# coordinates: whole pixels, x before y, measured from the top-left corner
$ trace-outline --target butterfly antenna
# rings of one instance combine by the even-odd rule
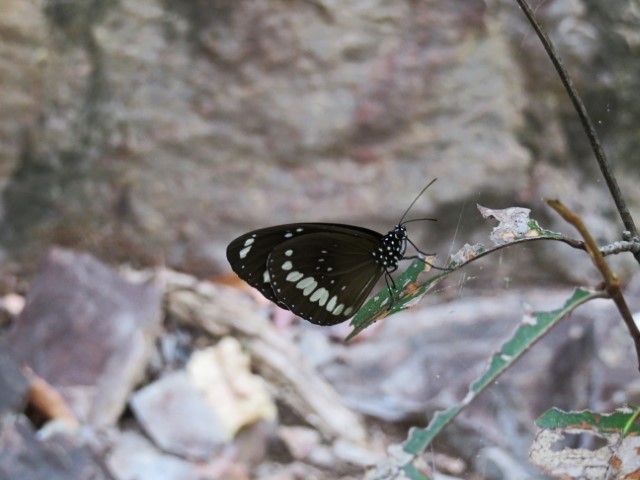
[[[398,223],[398,224],[402,225],[402,223],[405,217],[416,202],[422,195],[437,179],[438,178],[434,178],[433,180],[428,183],[414,199],[406,210]]]
[[[402,225],[404,225],[408,223],[420,221],[438,221],[438,219],[432,218],[417,218],[419,219],[414,219],[408,220],[403,222]]]

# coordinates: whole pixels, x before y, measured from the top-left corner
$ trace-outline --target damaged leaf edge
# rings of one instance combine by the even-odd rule
[[[605,296],[604,292],[587,290],[582,288],[577,288],[561,308],[551,311],[541,311],[535,312],[531,315],[525,313],[526,321],[522,321],[512,336],[490,358],[485,372],[472,383],[466,396],[457,404],[445,410],[436,412],[428,426],[424,428],[415,427],[410,430],[408,438],[403,445],[405,451],[416,457],[423,453],[440,431],[446,426],[474,399],[489,386],[494,383],[497,378],[513,364],[541,338],[563,318],[575,309],[588,301]],[[525,334],[526,343],[520,343],[522,334]],[[406,473],[411,461],[403,466]],[[529,329],[530,334],[526,335],[525,329]],[[531,318],[537,320],[532,323]]]

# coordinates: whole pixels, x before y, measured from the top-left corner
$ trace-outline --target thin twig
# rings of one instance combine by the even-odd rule
[[[631,232],[632,236],[638,236],[638,231],[621,192],[616,179],[612,172],[608,161],[594,126],[582,101],[571,79],[550,39],[542,29],[526,0],[516,0],[535,31],[555,68],[576,110],[594,153],[602,174],[607,184],[623,223],[626,229]],[[640,263],[640,252],[634,252],[634,256],[637,262]]]
[[[618,277],[611,271],[598,246],[579,216],[574,213],[558,200],[547,199],[546,203],[562,216],[565,220],[576,228],[583,238],[588,252],[595,266],[600,272],[604,279],[606,291],[617,307],[625,323],[634,342],[636,353],[638,360],[638,368],[640,371],[640,333],[620,288],[620,282]]]
[[[630,252],[635,254],[640,252],[640,242],[634,241],[618,241],[604,246],[600,248],[600,252],[605,256],[626,252]]]

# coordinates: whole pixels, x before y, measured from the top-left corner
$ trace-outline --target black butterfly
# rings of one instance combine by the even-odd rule
[[[227,258],[234,272],[276,304],[315,324],[326,326],[341,323],[355,314],[360,308],[378,280],[384,275],[390,290],[389,281],[394,284],[390,273],[396,270],[400,260],[419,257],[404,257],[408,243],[416,247],[408,238],[406,228],[402,221],[419,196],[433,183],[435,178],[420,193],[409,207],[397,225],[385,235],[369,229],[350,225],[327,223],[298,223],[274,226],[249,232],[233,240],[227,248]]]

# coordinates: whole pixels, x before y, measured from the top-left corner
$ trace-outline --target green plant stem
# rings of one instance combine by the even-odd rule
[[[634,423],[640,414],[640,408],[636,407],[633,408],[635,408],[635,412],[630,416],[623,430],[623,436],[627,436],[634,424]]]
[[[564,220],[574,226],[578,231],[584,240],[586,248],[595,266],[600,272],[604,279],[606,292],[614,302],[620,313],[625,323],[634,342],[636,353],[638,360],[638,369],[640,372],[640,333],[620,288],[620,282],[617,276],[612,272],[600,251],[598,246],[588,230],[580,218],[561,202],[556,199],[547,199],[546,203],[562,216]]]
[[[606,182],[625,228],[630,232],[632,237],[638,237],[638,231],[621,192],[616,179],[611,170],[609,163],[594,126],[582,101],[571,79],[550,39],[542,29],[526,0],[516,0],[535,31],[555,68],[576,110],[594,153],[602,174]],[[632,253],[639,264],[640,262],[640,252]]]

